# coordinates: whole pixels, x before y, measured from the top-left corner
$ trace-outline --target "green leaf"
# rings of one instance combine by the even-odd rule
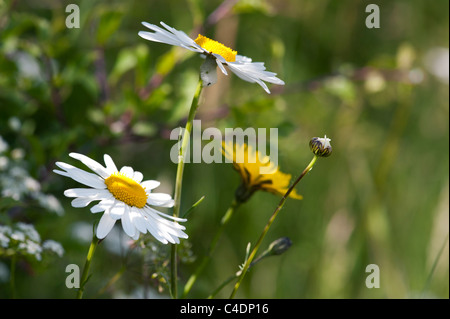
[[[185,218],[192,212],[195,207],[196,207],[204,200],[205,196],[202,196],[199,200],[192,205],[181,217],[181,218]]]
[[[118,28],[121,22],[124,13],[117,11],[108,11],[101,16],[97,34],[97,41],[100,45],[104,45],[111,36]]]

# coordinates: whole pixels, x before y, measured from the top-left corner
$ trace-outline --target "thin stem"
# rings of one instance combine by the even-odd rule
[[[432,267],[428,276],[426,282],[422,291],[422,298],[426,297],[425,295],[431,283],[431,280],[439,260],[446,246],[449,239],[449,236],[448,233],[435,259],[433,263]]]
[[[220,225],[208,249],[207,254],[203,258],[201,262],[194,273],[190,277],[185,285],[183,293],[182,298],[185,298],[190,291],[196,280],[210,260],[214,251],[218,241],[223,232],[225,227],[228,223],[233,215],[235,210],[242,204],[234,199],[232,203],[224,215],[221,220]]]
[[[222,289],[232,281],[235,279],[239,278],[242,272],[243,271],[240,270],[228,278],[217,288],[207,297],[207,299],[211,299],[215,297]],[[254,261],[250,263],[248,270],[254,266],[262,260],[269,255],[269,249],[265,250],[261,255],[254,259]]]
[[[94,233],[92,241],[90,245],[83,271],[81,279],[80,287],[77,293],[77,299],[82,299],[83,294],[84,290],[84,287],[88,279],[89,272],[90,266],[95,250],[97,246],[100,241]]]
[[[270,218],[253,249],[245,263],[241,273],[238,280],[235,285],[233,290],[230,296],[230,299],[234,298],[234,297],[244,278],[248,269],[254,258],[261,244],[271,225],[280,211],[289,195],[298,183],[313,167],[318,157],[317,158],[316,154],[309,164],[302,173],[290,187],[284,195],[280,201],[274,212]]]
[[[200,94],[202,90],[203,84],[201,79],[200,79],[197,86],[192,102],[189,113],[188,118],[185,129],[183,135],[181,147],[179,151],[178,162],[175,186],[174,203],[173,216],[179,217],[180,209],[181,196],[183,175],[184,169],[184,163],[186,154],[186,150],[189,144],[190,135],[192,128],[193,122],[198,105]],[[171,248],[171,290],[172,298],[177,299],[178,294],[177,293],[177,245],[173,244]]]
[[[106,285],[97,292],[97,297],[102,295],[112,286],[119,280],[125,271],[126,269],[126,265],[123,265],[117,273],[108,281]],[[146,299],[145,297],[144,299]]]

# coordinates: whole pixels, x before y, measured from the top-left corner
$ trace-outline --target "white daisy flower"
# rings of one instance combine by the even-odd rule
[[[141,31],[137,34],[145,39],[156,42],[159,42],[182,47],[191,51],[197,52],[203,55],[212,57],[216,61],[217,65],[224,74],[228,75],[224,65],[225,65],[234,73],[243,80],[253,83],[258,83],[266,92],[270,94],[268,87],[263,81],[280,85],[284,85],[283,81],[276,77],[276,73],[265,71],[266,69],[263,62],[253,62],[250,58],[237,54],[237,52],[216,41],[199,34],[195,40],[191,39],[187,34],[182,31],[177,30],[167,25],[163,22],[159,22],[166,30],[152,24],[145,22],[141,22],[144,26],[155,32]]]
[[[155,210],[152,206],[161,207],[172,207],[175,203],[170,195],[163,193],[155,193],[151,191],[159,186],[160,182],[153,180],[143,181],[143,174],[127,166],[122,167],[119,171],[109,155],[104,154],[105,167],[84,155],[70,152],[69,156],[80,161],[92,170],[95,174],[83,170],[62,162],[56,162],[57,166],[63,170],[54,170],[55,173],[68,177],[89,187],[69,189],[64,192],[65,197],[76,197],[71,203],[73,207],[85,207],[93,201],[101,201],[90,209],[92,213],[104,212],[97,227],[96,236],[100,239],[104,239],[113,227],[116,221],[120,219],[124,232],[136,241],[141,233],[145,234],[147,231],[162,243],[179,243],[179,238],[189,237],[182,231],[186,228],[176,222],[185,222],[186,219],[174,217]]]

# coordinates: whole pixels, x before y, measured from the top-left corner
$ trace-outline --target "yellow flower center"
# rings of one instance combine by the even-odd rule
[[[236,59],[237,51],[233,50],[226,46],[214,40],[208,38],[200,34],[199,34],[195,41],[196,43],[204,49],[212,53],[218,54],[224,58],[227,62],[234,62]]]
[[[108,189],[113,195],[116,199],[121,201],[125,203],[130,206],[135,206],[139,208],[143,208],[147,201],[147,195],[144,188],[138,183],[132,179],[120,173],[115,173],[105,179],[105,183]]]

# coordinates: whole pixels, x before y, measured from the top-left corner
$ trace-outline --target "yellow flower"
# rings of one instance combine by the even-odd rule
[[[242,183],[235,194],[238,201],[243,202],[249,199],[252,194],[257,190],[261,190],[282,196],[286,193],[290,185],[291,175],[281,172],[278,167],[270,160],[269,156],[263,156],[257,151],[253,150],[252,146],[245,144],[239,145],[232,142],[227,143],[222,142],[222,150],[226,158],[232,162],[234,167],[238,172],[242,179]],[[289,197],[296,199],[304,198],[293,189]],[[260,174],[262,166],[273,173],[267,174]]]

